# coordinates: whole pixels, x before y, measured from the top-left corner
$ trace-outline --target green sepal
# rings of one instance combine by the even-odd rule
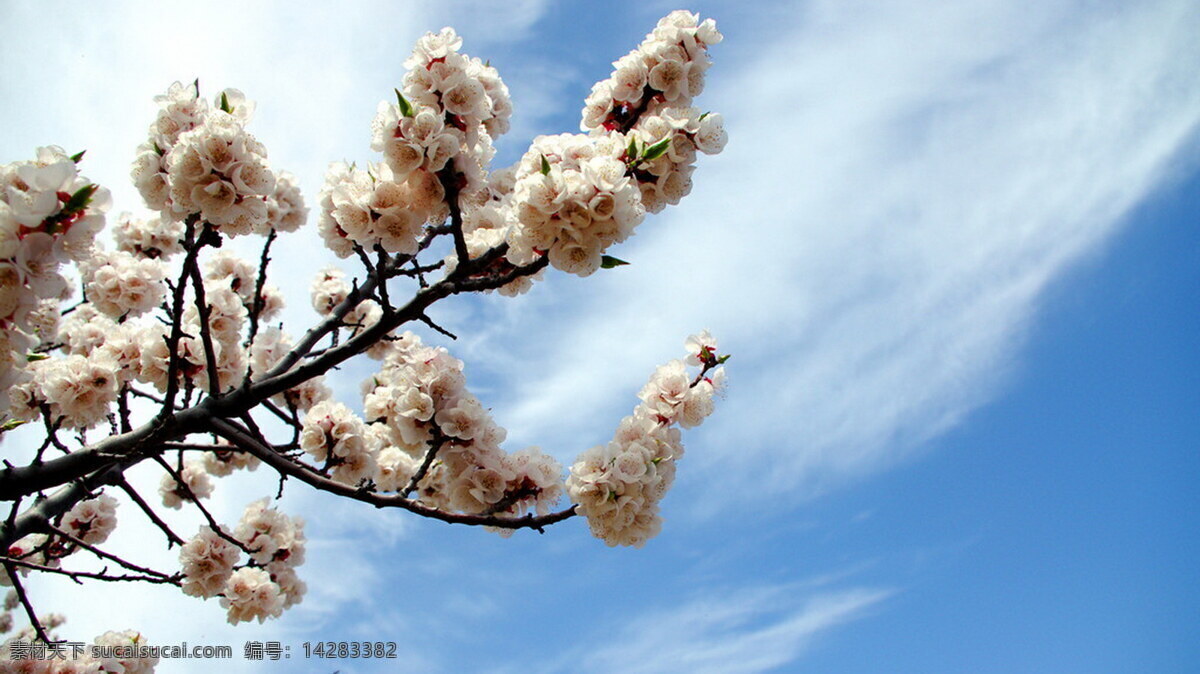
[[[409,118],[414,117],[414,110],[411,104],[409,103],[398,89],[394,89],[396,94],[399,108],[402,116]]]
[[[45,360],[49,359],[48,355],[40,353],[35,353],[31,352],[26,354],[26,358],[27,362],[33,362]]]
[[[728,354],[721,356],[715,361],[719,364],[723,364],[728,361],[731,357],[731,354]]]
[[[28,422],[22,420],[16,419],[9,419],[3,423],[0,427],[0,432],[5,432],[13,430],[18,427]]]
[[[232,108],[229,103],[226,92],[222,90],[219,106],[221,110],[227,113],[232,113]]]
[[[652,161],[662,156],[667,150],[673,137],[669,136],[668,137],[646,148],[643,154],[642,159],[646,161]]]
[[[629,265],[630,263],[615,257],[607,255],[602,255],[601,262],[601,268],[605,269],[609,269],[625,265]]]
[[[86,153],[86,150],[83,150],[69,157],[74,163],[78,164],[82,159]]]
[[[541,157],[541,166],[540,171],[542,175],[548,175],[551,169],[550,165],[544,153]]]
[[[76,191],[63,205],[62,211],[66,213],[75,213],[83,210],[90,202],[93,195],[99,187],[97,184],[88,184]]]
[[[708,116],[712,113],[710,112],[704,112],[698,119],[698,121],[702,121]]]

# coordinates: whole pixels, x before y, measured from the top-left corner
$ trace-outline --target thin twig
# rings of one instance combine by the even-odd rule
[[[453,340],[457,340],[457,336],[453,333],[437,324],[425,314],[423,312],[418,318],[424,323],[439,333],[444,335]]]
[[[108,574],[106,568],[98,572],[75,571],[33,563],[4,556],[0,556],[0,562],[41,572],[63,575],[69,577],[77,583],[80,583],[79,578],[107,581],[127,581],[146,582],[160,584],[180,585],[184,576],[180,573],[170,576],[164,574],[160,575],[123,575],[117,576]]]
[[[244,543],[226,533],[216,520],[200,502],[200,500],[186,483],[181,474],[177,472],[158,454],[151,458],[172,476],[177,485],[176,490],[182,489],[183,494],[202,514],[210,527],[218,536],[231,543],[248,554],[254,554],[252,550],[248,549]]]
[[[87,550],[92,553],[101,558],[110,560],[130,570],[149,575],[158,576],[164,578],[170,577],[168,574],[134,564],[103,550],[84,541],[71,533],[57,527],[49,526],[50,531],[74,544],[78,547]]]
[[[170,528],[145,501],[137,491],[123,478],[116,482],[116,486],[124,491],[139,507],[156,526],[162,531],[168,540],[168,549],[173,545],[183,546],[185,542],[182,538],[175,534]]]
[[[431,419],[431,439],[422,463],[411,478],[408,484],[401,493],[401,496],[408,498],[427,474],[438,452],[448,439],[448,437],[441,433],[440,429]]]
[[[50,638],[31,604],[21,581],[17,573],[16,566],[6,555],[2,561],[12,585],[38,639],[46,643],[57,643]]]

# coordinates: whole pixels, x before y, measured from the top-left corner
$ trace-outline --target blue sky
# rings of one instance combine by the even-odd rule
[[[1200,472],[1200,247],[1197,130],[1200,123],[1200,11],[1190,2],[1093,3],[1052,0],[1030,7],[987,1],[911,2],[697,3],[688,8],[715,19],[725,35],[698,106],[723,113],[732,139],[723,155],[701,158],[693,193],[678,207],[649,220],[615,254],[635,264],[582,280],[557,274],[518,299],[488,298],[439,309],[438,319],[463,336],[450,350],[466,361],[469,385],[509,430],[510,450],[534,443],[564,459],[607,439],[655,364],[676,356],[686,335],[707,326],[731,353],[729,394],[703,428],[690,431],[663,533],[641,550],[608,549],[576,521],[511,538],[379,512],[290,488],[284,507],[308,518],[308,599],[277,622],[229,629],[218,606],[150,588],[39,586],[48,605],[67,614],[72,638],[88,639],[106,629],[141,628],[153,643],[230,643],[269,638],[288,644],[334,639],[397,641],[407,668],[422,671],[1184,672],[1200,655],[1200,593],[1195,584]],[[234,85],[259,102],[252,131],[267,144],[273,165],[297,173],[312,205],[328,160],[369,160],[369,119],[402,76],[401,64],[419,33],[453,24],[464,37],[464,52],[491,60],[511,88],[517,113],[497,161],[512,162],[534,134],[576,130],[582,97],[674,4],[528,3],[375,3],[346,14],[279,4],[210,4],[188,10],[193,31],[178,33],[179,9],[117,2],[102,13],[81,2],[66,20],[28,5],[0,9],[2,161],[26,158],[40,143],[89,150],[84,173],[113,189],[117,210],[137,207],[126,169],[154,111],[149,99],[175,80],[200,79],[210,92]],[[297,333],[312,317],[304,295],[314,264],[311,231],[282,242],[279,283],[294,288],[287,324]],[[213,506],[229,520],[275,484],[256,475],[221,487]],[[235,661],[242,671],[392,671],[394,663],[293,661],[272,666]],[[133,516],[119,543],[169,567],[175,556],[145,542]],[[369,364],[338,374],[339,395],[350,403]],[[207,672],[201,663],[170,662],[158,671]]]

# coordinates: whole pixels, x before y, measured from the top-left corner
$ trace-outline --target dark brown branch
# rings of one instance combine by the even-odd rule
[[[186,501],[190,501],[201,513],[212,530],[220,537],[248,554],[254,553],[246,545],[226,532],[203,505],[183,478],[181,473],[176,471],[161,456],[156,454],[151,458],[169,473],[176,483],[177,494],[180,489]]]
[[[62,529],[50,525],[49,529],[56,535],[69,541],[78,547],[88,551],[100,558],[110,560],[132,571],[149,575],[165,578],[171,577],[169,575],[152,569],[134,564],[90,544]]]
[[[441,433],[440,429],[431,419],[431,439],[422,463],[411,478],[407,486],[399,495],[408,498],[427,474],[438,452],[448,439],[448,437]]]
[[[254,292],[254,300],[251,306],[249,331],[245,344],[248,348],[252,344],[258,332],[259,326],[259,317],[263,309],[263,293],[265,286],[268,265],[271,259],[269,255],[271,246],[277,237],[276,229],[272,228],[266,238],[260,258],[260,264]],[[248,386],[251,376],[251,370],[248,366],[244,385]]]
[[[291,427],[299,428],[301,424],[294,414],[290,416],[269,400],[263,400],[261,404],[284,423]]]
[[[319,475],[299,464],[258,444],[255,440],[221,419],[212,419],[214,429],[233,443],[244,446],[266,463],[278,471],[320,490],[373,505],[378,508],[397,507],[421,516],[449,523],[510,529],[528,528],[541,531],[546,527],[577,515],[574,506],[543,516],[526,515],[522,517],[514,518],[447,512],[398,495],[385,495],[349,486]]]
[[[38,639],[46,643],[54,643],[47,633],[29,600],[17,572],[17,565],[6,556],[1,559],[12,585]]]
[[[234,451],[241,451],[237,448],[224,444],[211,444],[195,443],[173,442],[163,442],[158,447],[165,450],[192,451],[204,451],[211,452]]]
[[[42,572],[66,576],[80,584],[80,578],[107,581],[126,581],[145,582],[161,584],[181,585],[183,575],[178,573],[172,576],[164,575],[122,575],[118,576],[108,574],[106,568],[98,572],[74,571],[33,563],[4,556],[0,556],[0,560],[6,565],[12,565]]]
[[[209,395],[216,398],[220,393],[219,373],[214,344],[212,338],[210,321],[211,309],[207,302],[203,279],[195,258],[188,271],[193,284],[194,302],[198,312],[200,336],[205,355],[207,372],[209,381]],[[197,244],[198,250],[203,244]]]
[[[430,318],[426,314],[422,313],[418,318],[428,326],[437,332],[453,340],[457,340],[457,336],[453,333],[436,323]]]
[[[465,240],[459,195],[464,177],[454,169],[454,160],[450,159],[442,170],[436,174],[445,191],[445,200],[450,210],[450,229],[453,237],[456,257],[460,266],[466,264],[469,259],[469,254]]]
[[[167,389],[164,396],[162,407],[157,418],[161,421],[174,411],[174,403],[179,387],[178,380],[182,361],[178,348],[183,335],[182,327],[184,298],[190,269],[195,266],[200,247],[195,243],[195,227],[199,216],[192,214],[186,219],[184,246],[186,252],[178,282],[173,288],[170,334],[166,337],[169,356],[167,378]]]
[[[173,545],[178,545],[182,547],[185,543],[183,539],[174,533],[166,522],[161,519],[157,514],[133,487],[122,477],[116,482],[116,486],[123,490],[139,507],[154,524],[162,531],[168,540],[168,549]]]

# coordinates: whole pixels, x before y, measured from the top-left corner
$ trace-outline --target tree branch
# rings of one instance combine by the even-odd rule
[[[384,495],[348,486],[317,474],[299,464],[270,450],[221,419],[212,419],[216,431],[230,441],[246,448],[265,463],[282,473],[295,478],[317,489],[380,507],[398,507],[418,515],[448,523],[514,529],[528,528],[541,531],[547,526],[569,519],[577,514],[574,506],[543,516],[527,515],[517,518],[447,512],[423,504],[398,495]]]

